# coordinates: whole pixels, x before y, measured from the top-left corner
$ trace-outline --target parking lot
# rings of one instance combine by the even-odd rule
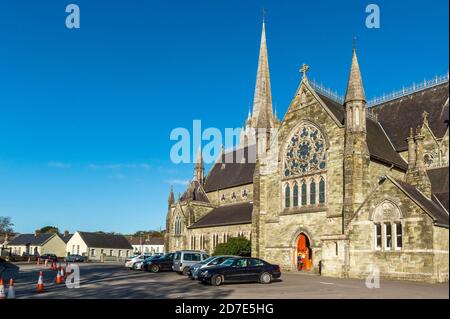
[[[255,298],[298,298],[302,299],[313,298],[417,298],[449,298],[449,284],[431,284],[381,280],[379,289],[367,289],[364,280],[328,278],[314,275],[284,272],[281,279],[268,285],[253,283],[227,284],[217,287],[202,284],[172,272],[154,273],[128,270],[122,264],[112,263],[80,263],[80,288],[67,288],[65,284],[56,285],[53,282],[57,272],[34,264],[21,264],[19,273],[15,274],[15,286],[17,298],[118,298]],[[42,270],[45,287],[45,292],[40,294],[35,293],[39,270]],[[7,278],[9,274],[3,274],[3,279]]]

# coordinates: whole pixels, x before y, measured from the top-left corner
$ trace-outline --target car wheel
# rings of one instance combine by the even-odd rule
[[[182,272],[183,275],[186,276],[187,276],[189,269],[186,267],[185,267]]]
[[[151,268],[151,272],[155,273],[159,272],[160,269],[158,265],[152,265]]]
[[[211,284],[214,286],[220,286],[223,282],[222,276],[217,274],[215,276],[214,274],[212,278],[211,279]]]
[[[267,284],[271,282],[272,281],[272,277],[270,273],[266,272],[265,272],[261,274],[260,278],[260,282],[264,284]]]

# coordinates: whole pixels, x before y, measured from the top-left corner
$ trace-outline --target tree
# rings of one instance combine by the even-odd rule
[[[39,234],[46,234],[51,233],[51,234],[55,233],[59,234],[60,232],[58,228],[54,226],[46,226],[39,229],[35,231]]]
[[[213,255],[236,255],[244,257],[248,257],[251,256],[251,242],[243,236],[229,238],[227,242],[219,244],[214,251]]]
[[[15,225],[11,222],[11,218],[9,217],[4,216],[0,216],[0,232],[1,234],[8,233],[13,233],[13,228],[11,228]]]

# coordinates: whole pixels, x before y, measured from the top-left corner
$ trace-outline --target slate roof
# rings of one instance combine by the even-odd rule
[[[61,235],[60,238],[67,244],[68,241],[72,238],[73,234],[69,234],[67,235]]]
[[[446,82],[405,96],[400,98],[377,105],[371,108],[378,116],[378,119],[382,125],[397,151],[403,151],[407,150],[407,144],[406,139],[409,133],[410,127],[415,128],[423,123],[422,115],[424,111],[429,113],[428,119],[430,128],[437,138],[442,138],[448,128],[449,114],[449,107],[448,103],[449,91],[449,82]]]
[[[394,179],[395,181],[407,195],[417,203],[428,213],[430,217],[432,217],[436,224],[448,227],[449,225],[449,215],[439,204],[432,200],[428,198],[414,186],[398,180]]]
[[[127,237],[128,240],[131,245],[164,245],[164,238],[160,237],[148,237],[150,238],[145,237],[141,238],[136,236]]]
[[[181,197],[181,201],[185,201],[189,198],[190,200],[203,202],[208,203],[210,202],[205,192],[205,191],[201,185],[197,180],[192,180],[188,186],[187,190],[185,191]]]
[[[407,164],[403,158],[397,153],[383,129],[383,128],[380,124],[369,118],[367,118],[366,123],[367,132],[366,139],[370,155],[373,159],[390,165],[392,164],[398,168],[405,170],[407,169]],[[341,124],[344,124],[345,118],[344,106],[333,100],[317,92],[316,92],[329,109]]]
[[[439,168],[434,168],[427,170],[427,173],[431,183],[432,188],[432,192],[440,203],[441,203],[448,212],[449,210],[449,166],[445,167]]]
[[[8,243],[8,246],[24,246],[28,245],[35,246],[41,246],[46,242],[53,236],[56,234],[44,233],[46,234],[37,234],[39,235],[31,234],[21,234],[17,236]]]
[[[88,232],[84,232],[78,231],[81,237],[88,247],[99,248],[123,249],[132,249],[131,245],[128,241],[123,235],[111,234],[96,233]]]
[[[204,186],[204,191],[209,192],[215,191],[217,190],[253,183],[253,176],[255,167],[255,163],[251,163],[252,154],[256,155],[256,148],[254,145],[245,148],[241,151],[246,160],[241,163],[239,156],[241,154],[236,150],[229,152],[222,156],[222,162],[229,161],[228,156],[233,159],[231,163],[215,163],[206,178]]]
[[[219,226],[228,225],[246,224],[250,224],[252,220],[253,203],[248,202],[244,203],[241,203],[221,206],[214,209],[209,213],[190,226],[189,228],[198,228]]]

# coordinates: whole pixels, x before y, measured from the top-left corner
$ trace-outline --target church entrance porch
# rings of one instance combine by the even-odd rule
[[[312,267],[312,250],[310,246],[310,241],[308,237],[304,233],[300,233],[297,240],[296,259],[295,261],[296,265],[296,269],[299,271],[309,271]]]

